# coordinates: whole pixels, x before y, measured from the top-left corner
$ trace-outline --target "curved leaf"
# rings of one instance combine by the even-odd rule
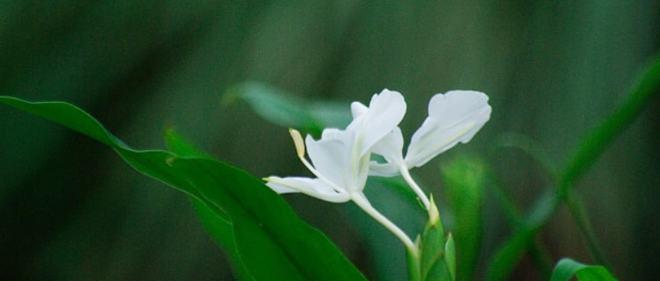
[[[564,258],[558,262],[552,274],[551,281],[568,281],[576,275],[578,281],[615,281],[617,280],[605,267],[597,265],[586,265],[567,258]]]
[[[0,103],[8,105],[39,116],[77,131],[113,148],[129,165],[139,172],[162,182],[186,194],[221,218],[231,222],[235,235],[236,247],[245,266],[255,280],[366,280],[362,275],[323,234],[300,219],[286,202],[268,188],[258,179],[239,169],[219,161],[203,157],[184,157],[165,150],[134,150],[106,130],[98,121],[82,110],[70,104],[61,102],[30,102],[12,97],[0,96]]]

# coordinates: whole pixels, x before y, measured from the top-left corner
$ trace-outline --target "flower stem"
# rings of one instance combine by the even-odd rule
[[[417,253],[417,248],[410,238],[397,226],[386,217],[374,208],[368,200],[361,194],[352,194],[351,198],[357,205],[369,215],[381,224],[397,237],[404,244],[408,251],[412,253]]]
[[[428,210],[430,204],[428,198],[423,191],[419,186],[413,179],[409,172],[408,168],[404,165],[403,165],[401,166],[400,167],[400,172],[405,181],[407,182],[416,194],[420,199],[426,209]]]

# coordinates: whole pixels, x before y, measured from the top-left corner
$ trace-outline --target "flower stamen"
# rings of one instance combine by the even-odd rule
[[[305,157],[305,145],[302,136],[299,131],[291,128],[290,127],[289,132],[293,140],[294,144],[296,148],[296,152],[298,157],[305,167],[315,176],[329,186],[336,192],[341,194],[346,192],[341,188],[337,187],[333,182],[329,180],[319,172],[314,166],[309,163]]]

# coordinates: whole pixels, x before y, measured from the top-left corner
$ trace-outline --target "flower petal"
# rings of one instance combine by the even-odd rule
[[[372,160],[369,165],[369,175],[387,177],[395,176],[399,174],[399,166],[404,163],[402,154],[403,144],[403,137],[400,128],[398,126],[386,136],[374,145],[372,152],[384,157],[386,161],[385,163],[380,163]]]
[[[386,177],[390,177],[397,176],[399,173],[399,166],[389,162],[385,163],[379,163],[375,161],[371,161],[370,163],[369,170],[369,175],[375,176]]]
[[[445,94],[437,94],[433,96],[429,104],[429,115],[422,125],[413,135],[407,151],[405,160],[409,167],[420,167],[439,154],[451,148],[458,143],[467,143],[490,118],[491,108],[488,104],[488,98],[484,93],[473,91],[456,90],[450,91]]]
[[[374,145],[372,149],[372,153],[378,154],[382,156],[390,163],[397,164],[401,164],[403,160],[402,149],[403,151],[403,138],[402,133],[399,127],[396,127],[389,133],[383,138]]]
[[[331,187],[319,179],[315,179],[303,177],[289,177],[283,178],[272,176],[265,179],[267,181],[266,185],[276,192],[281,194],[288,193],[293,193],[300,192],[310,196],[318,198],[326,201],[338,203],[347,201],[350,199],[347,193],[343,192],[337,192]]]
[[[353,103],[352,110],[355,119],[349,125],[347,130],[356,132],[356,139],[357,151],[360,157],[367,153],[377,142],[383,138],[395,128],[396,128],[403,118],[406,110],[406,104],[402,95],[398,92],[385,89],[380,93],[374,95],[371,100],[368,109],[365,113],[364,106],[358,103]]]
[[[309,156],[316,170],[324,177],[333,183],[336,187],[345,189],[349,181],[346,179],[350,176],[349,169],[351,165],[351,150],[348,133],[337,129],[324,129],[321,140],[314,140],[311,136],[307,136],[305,141]]]
[[[322,131],[322,134],[321,139],[326,140],[335,140],[344,141],[346,138],[346,132],[342,130],[334,128],[327,128]]]
[[[352,118],[355,119],[364,114],[367,112],[369,108],[363,104],[359,102],[355,101],[356,102],[351,103],[351,110]]]

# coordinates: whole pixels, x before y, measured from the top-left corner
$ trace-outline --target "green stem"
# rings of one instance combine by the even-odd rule
[[[370,202],[361,193],[351,194],[351,200],[366,213],[382,225],[398,238],[404,245],[409,252],[416,253],[417,251],[417,247],[407,235],[396,225],[372,206]]]
[[[401,165],[400,168],[400,173],[404,179],[416,194],[423,204],[426,210],[430,209],[429,208],[429,200],[421,188],[414,180],[410,174],[408,169],[405,165]]]

